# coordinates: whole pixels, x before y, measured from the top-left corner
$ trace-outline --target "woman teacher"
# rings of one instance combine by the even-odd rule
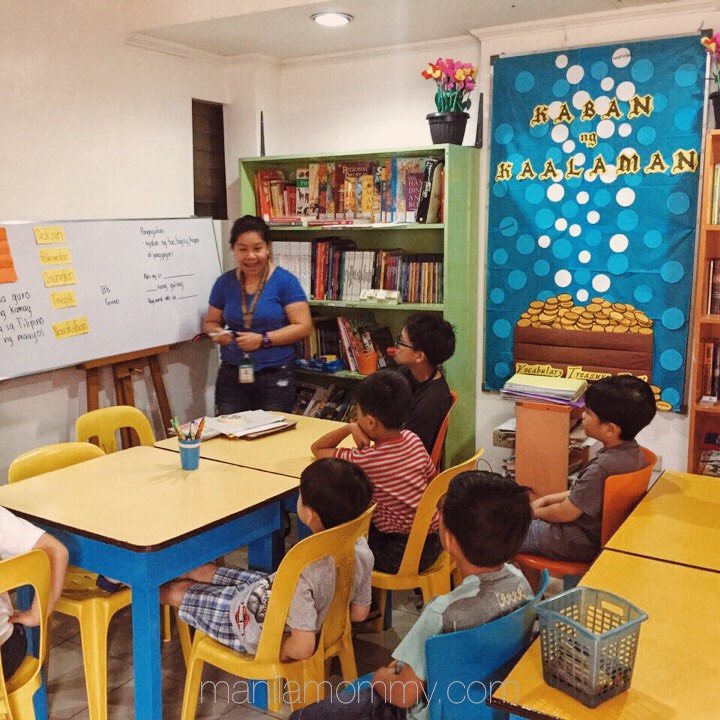
[[[212,290],[204,330],[221,348],[221,364],[216,382],[215,403],[219,415],[255,409],[291,412],[295,403],[294,344],[311,334],[312,326],[309,305],[298,279],[288,271],[273,264],[268,236],[269,226],[260,218],[246,214],[234,222],[229,241],[238,267],[219,276]]]

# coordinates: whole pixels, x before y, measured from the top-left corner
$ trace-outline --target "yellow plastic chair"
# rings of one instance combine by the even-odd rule
[[[348,682],[353,682],[358,676],[352,639],[352,626],[350,618],[350,602],[345,598],[351,598],[354,585],[354,562],[344,564],[336,568],[336,591],[323,626],[325,676],[329,675],[331,658],[338,656],[340,662],[343,679]],[[362,530],[365,535],[369,529],[371,516],[376,506],[373,504],[365,514],[367,518],[367,523]]]
[[[143,413],[135,407],[122,405],[103,408],[85,413],[76,420],[76,434],[79,441],[89,442],[94,439],[107,455],[118,451],[116,431],[128,428],[134,431],[141,446],[155,446],[155,436],[149,421]],[[161,624],[162,638],[163,642],[169,642],[171,638],[170,611],[169,606],[164,606],[162,613]]]
[[[392,574],[373,570],[372,576],[372,586],[380,591],[379,605],[380,615],[371,625],[372,631],[382,632],[386,609],[387,591],[421,589],[424,602],[428,602],[432,597],[450,592],[451,565],[449,556],[444,549],[433,564],[422,572],[419,570],[421,555],[439,499],[446,493],[450,481],[461,472],[475,469],[478,460],[485,451],[481,447],[472,458],[439,474],[428,484],[419,503],[400,566],[396,574]]]
[[[301,573],[310,564],[324,557],[332,556],[336,570],[336,587],[333,605],[337,608],[339,603],[347,613],[352,590],[352,582],[347,580],[349,574],[352,578],[354,563],[354,545],[357,539],[368,530],[373,507],[354,520],[326,531],[309,536],[291,548],[282,561],[275,577],[256,656],[240,653],[220,643],[199,631],[195,632],[185,687],[181,720],[191,720],[195,718],[203,668],[206,662],[227,672],[251,680],[267,681],[268,691],[268,706],[271,711],[279,711],[283,704],[282,680],[290,684],[291,708],[296,709],[321,699],[324,695],[324,663],[325,651],[324,634],[330,620],[338,615],[336,611],[326,616],[315,652],[308,660],[280,662],[280,647],[292,596]]]
[[[108,454],[118,451],[116,432],[121,429],[129,428],[135,431],[140,445],[145,446],[153,446],[155,442],[155,437],[150,423],[145,415],[135,407],[129,406],[112,406],[88,412],[79,417],[76,423],[76,433],[78,441],[90,441],[92,437],[97,439],[97,444]]]
[[[26,585],[32,585],[39,602],[41,619],[40,623],[39,658],[27,655],[9,681],[5,681],[0,672],[0,717],[9,716],[9,720],[35,720],[33,697],[42,684],[41,669],[48,653],[48,607],[50,587],[50,564],[48,556],[40,549],[0,562],[0,592],[7,592]]]
[[[54,608],[55,612],[71,616],[79,620],[89,713],[90,720],[107,720],[107,638],[110,621],[117,612],[131,604],[131,590],[126,587],[110,595],[96,586],[97,575],[72,565],[67,572],[63,591]],[[88,442],[70,442],[51,445],[26,452],[13,461],[9,470],[9,482],[15,482],[105,455],[102,449]],[[169,622],[169,615],[166,611],[165,622]],[[164,633],[168,632],[170,625],[166,625]]]
[[[8,471],[8,483],[14,483],[41,474],[66,467],[105,455],[102,449],[88,442],[70,442],[49,445],[29,451],[17,457],[11,464]]]

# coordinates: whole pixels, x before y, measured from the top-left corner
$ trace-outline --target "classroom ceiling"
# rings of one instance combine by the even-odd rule
[[[199,11],[176,14],[176,21],[169,12],[165,21],[159,16],[134,16],[132,25],[136,35],[159,39],[224,57],[259,53],[287,60],[300,57],[370,49],[468,35],[470,30],[494,26],[654,4],[672,0],[444,0],[330,0],[323,2],[308,2],[301,0],[268,0],[266,5],[245,0],[236,4],[237,14],[223,2],[224,12]],[[311,21],[310,14],[329,10],[341,11],[354,15],[354,21],[342,28],[324,28]]]

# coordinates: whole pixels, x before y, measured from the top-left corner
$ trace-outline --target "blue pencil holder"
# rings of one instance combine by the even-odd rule
[[[179,444],[180,460],[182,469],[187,471],[198,469],[200,456],[200,440],[184,440],[178,439]]]

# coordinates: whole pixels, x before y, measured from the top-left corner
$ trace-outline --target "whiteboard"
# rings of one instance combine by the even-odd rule
[[[200,331],[202,320],[207,310],[210,291],[221,270],[212,220],[208,218],[174,219],[0,223],[0,380],[192,339]]]

